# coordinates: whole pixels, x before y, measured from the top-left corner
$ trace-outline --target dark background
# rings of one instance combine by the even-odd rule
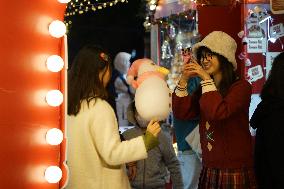
[[[149,37],[149,33],[145,31],[143,24],[145,17],[145,4],[143,0],[129,0],[128,3],[118,3],[111,7],[107,7],[100,10],[90,11],[83,14],[78,14],[64,18],[66,22],[72,21],[72,24],[69,26],[67,35],[68,39],[69,64],[72,64],[74,57],[80,48],[81,48],[86,44],[96,44],[101,46],[107,50],[110,53],[112,60],[117,53],[122,51],[130,53],[134,50],[136,50],[136,55],[134,59],[141,58],[145,56],[144,39],[145,35]]]

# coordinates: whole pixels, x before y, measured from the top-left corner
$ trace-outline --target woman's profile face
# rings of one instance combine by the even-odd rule
[[[220,71],[220,63],[217,56],[213,53],[209,52],[202,52],[202,55],[200,61],[202,68],[210,75],[215,75],[219,73]]]

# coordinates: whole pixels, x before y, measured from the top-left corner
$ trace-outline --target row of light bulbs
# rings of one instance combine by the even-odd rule
[[[49,166],[45,171],[44,176],[47,182],[50,183],[57,183],[61,180],[62,176],[62,170],[57,166]],[[65,24],[61,21],[57,20],[51,22],[48,28],[49,32],[50,35],[56,38],[60,38],[64,36],[66,32],[66,28]],[[56,55],[52,55],[47,58],[46,65],[48,70],[52,72],[58,72],[62,70],[64,66],[64,62],[62,58],[60,56]],[[48,130],[45,137],[46,141],[49,145],[59,145],[63,140],[63,133],[60,129],[54,128]],[[53,107],[55,107],[60,106],[63,102],[63,95],[60,90],[51,90],[47,92],[46,96],[46,100],[47,104]],[[58,2],[63,3],[67,3],[71,1],[72,0],[58,0]]]

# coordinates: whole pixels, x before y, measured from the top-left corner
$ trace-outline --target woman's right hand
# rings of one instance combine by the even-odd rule
[[[151,120],[148,125],[147,127],[147,131],[149,132],[156,137],[157,137],[161,130],[159,122],[155,120]]]
[[[184,63],[182,69],[181,81],[185,83],[187,83],[187,82],[189,78],[197,76],[197,74],[192,72],[191,69],[191,64],[192,64],[196,63],[197,65],[197,61],[192,57],[191,58],[189,61],[185,62]]]

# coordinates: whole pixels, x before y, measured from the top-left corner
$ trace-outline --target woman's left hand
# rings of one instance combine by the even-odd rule
[[[193,62],[189,63],[184,66],[184,70],[188,73],[190,73],[194,74],[198,76],[203,80],[211,79],[210,75],[196,62],[195,61],[191,61]]]

